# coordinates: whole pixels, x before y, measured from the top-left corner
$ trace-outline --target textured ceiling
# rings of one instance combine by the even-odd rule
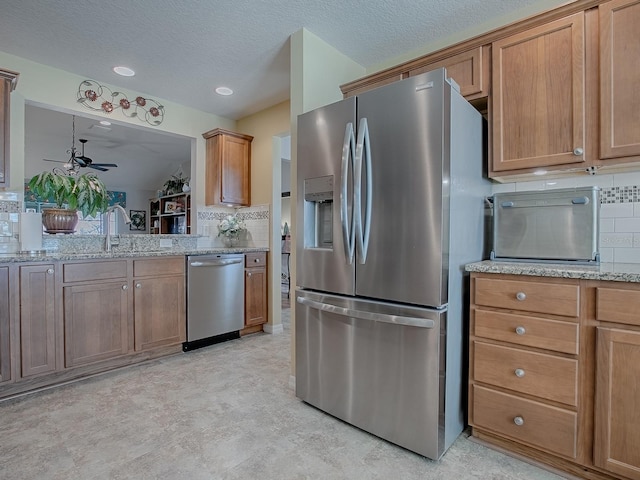
[[[386,62],[460,32],[472,31],[483,25],[490,27],[504,23],[501,19],[520,11],[529,13],[567,2],[563,0],[330,0],[315,1],[263,0],[1,0],[0,5],[0,50],[89,78],[127,88],[225,117],[237,119],[289,99],[289,36],[304,27],[366,68]],[[127,65],[137,71],[133,78],[118,77],[110,70],[117,65]],[[219,85],[229,86],[237,93],[230,97],[218,97],[212,90]]]

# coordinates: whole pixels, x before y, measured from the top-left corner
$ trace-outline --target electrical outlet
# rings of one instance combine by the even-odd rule
[[[160,248],[172,248],[172,240],[170,239],[160,239],[160,240],[159,244]]]

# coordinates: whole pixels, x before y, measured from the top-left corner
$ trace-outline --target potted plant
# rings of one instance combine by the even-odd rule
[[[175,174],[177,175],[172,175],[170,179],[166,181],[164,185],[164,189],[167,195],[182,193],[184,185],[188,184],[189,179],[186,177],[184,177],[182,173]]]
[[[108,207],[108,192],[103,182],[94,173],[89,173],[75,176],[56,172],[45,171],[33,177],[29,183],[29,189],[41,198],[52,200],[58,208],[43,208],[43,223],[47,233],[73,233],[78,223],[77,211],[81,212],[84,218],[105,212]]]

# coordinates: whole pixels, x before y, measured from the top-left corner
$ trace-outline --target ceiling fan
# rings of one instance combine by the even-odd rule
[[[114,168],[118,165],[111,163],[94,163],[92,159],[86,156],[85,157],[84,147],[88,140],[86,139],[79,139],[79,141],[82,145],[82,154],[78,155],[75,145],[75,116],[73,116],[72,125],[72,147],[67,152],[70,156],[69,160],[65,161],[46,159],[42,159],[45,161],[64,163],[63,166],[68,174],[77,174],[80,168],[86,168],[86,167],[105,172],[109,170],[109,168]]]

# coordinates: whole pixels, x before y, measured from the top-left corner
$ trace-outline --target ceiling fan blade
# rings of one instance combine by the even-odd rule
[[[43,159],[43,161],[55,162],[62,163],[67,163],[67,161],[63,161],[50,159]]]
[[[81,167],[85,167],[92,163],[92,161],[90,158],[83,156],[75,156],[74,159]]]
[[[92,164],[89,164],[88,167],[94,169],[105,172],[109,170],[108,168],[104,168],[100,166]]]
[[[115,168],[119,166],[117,164],[109,163],[92,163],[91,166],[111,167]]]

